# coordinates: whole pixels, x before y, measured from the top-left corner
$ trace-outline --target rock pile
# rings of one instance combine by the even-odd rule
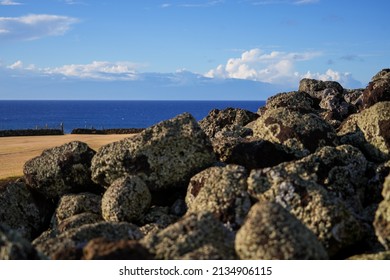
[[[298,91],[277,94],[267,100],[266,105],[255,113],[240,109],[213,110],[199,124],[190,114],[185,113],[147,128],[134,137],[107,145],[95,152],[84,143],[74,142],[44,151],[42,155],[27,162],[24,168],[25,178],[0,186],[0,259],[347,259],[389,259],[390,251],[390,69],[385,69],[375,75],[366,89],[346,90],[339,83],[305,79],[301,81]]]

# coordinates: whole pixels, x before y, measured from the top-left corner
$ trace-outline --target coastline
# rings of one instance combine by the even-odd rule
[[[86,142],[92,149],[96,150],[106,144],[120,140],[134,135],[136,134],[124,134],[102,135],[96,135],[64,134],[66,135],[36,136],[26,136],[4,137],[0,137],[0,180],[6,179],[12,177],[16,177],[23,176],[23,166],[26,161],[41,154],[43,150],[64,144],[73,141],[77,141]]]

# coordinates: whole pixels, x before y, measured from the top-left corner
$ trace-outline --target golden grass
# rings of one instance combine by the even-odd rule
[[[106,144],[120,140],[134,135],[136,134],[118,135],[76,135],[68,134],[70,135],[52,136],[42,136],[0,137],[0,179],[6,179],[4,178],[23,176],[23,166],[26,161],[41,154],[43,150],[49,148],[57,146],[73,141],[79,141],[87,143],[92,149],[96,150]]]

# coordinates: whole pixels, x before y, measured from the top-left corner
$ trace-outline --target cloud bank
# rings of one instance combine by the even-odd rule
[[[0,6],[12,6],[23,5],[22,3],[13,1],[11,0],[2,0],[4,1],[0,1]]]
[[[74,24],[78,22],[78,19],[70,17],[65,16],[41,14],[31,14],[26,16],[16,17],[0,17],[0,40],[4,41],[11,40],[23,41],[28,40],[35,40],[43,37],[52,36],[57,36],[65,34],[71,27]]]

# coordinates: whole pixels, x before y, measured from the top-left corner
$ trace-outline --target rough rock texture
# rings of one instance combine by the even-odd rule
[[[304,114],[285,108],[277,108],[275,109],[267,109],[265,113],[258,119],[257,119],[253,129],[254,136],[259,138],[284,145],[293,151],[297,157],[301,157],[309,154],[313,152],[319,147],[330,145],[334,145],[336,134],[333,128],[316,114]]]
[[[43,151],[41,155],[26,162],[23,171],[28,185],[36,190],[48,198],[52,199],[56,199],[65,194],[72,192],[76,192],[84,189],[92,184],[90,167],[92,158],[95,152],[84,143],[75,141],[64,145]]]
[[[177,221],[179,217],[170,213],[170,211],[169,207],[155,206],[153,206],[142,217],[140,221],[139,220],[139,224],[145,225],[150,224],[155,224],[160,226],[160,228],[164,228]]]
[[[357,147],[363,151],[370,160],[377,162],[388,160],[390,157],[390,102],[380,102],[357,114],[349,116],[341,125],[338,130],[338,134],[340,138],[341,143],[350,144]]]
[[[263,259],[270,260],[274,259],[278,260],[299,259],[327,259],[328,257],[325,250],[314,234],[297,219],[281,206],[276,203],[257,203],[251,209],[244,224],[237,233],[235,241],[235,248],[238,256],[242,259]]]
[[[153,255],[152,255],[138,242],[134,240],[129,240],[109,241],[103,238],[91,239],[83,249],[83,259],[88,260],[146,260],[153,259]]]
[[[139,177],[132,175],[117,180],[113,182],[103,195],[102,202],[102,212],[103,218],[107,221],[119,222],[123,221],[132,222],[138,221],[150,206],[151,200],[151,195],[147,186]]]
[[[299,87],[299,91],[308,93],[311,96],[317,99],[321,99],[328,95],[330,89],[331,90],[335,92],[342,93],[343,93],[344,89],[343,88],[338,82],[332,81],[324,81],[312,79],[309,79],[305,78],[300,81]]]
[[[74,194],[70,194],[62,196],[60,200],[55,213],[56,223],[57,224],[66,219],[78,214],[85,213],[93,213],[101,216],[101,202],[102,196],[94,194],[85,192],[85,193]]]
[[[98,223],[103,221],[103,219],[101,215],[96,214],[89,212],[85,212],[83,213],[74,215],[61,221],[55,228],[57,234],[60,234],[64,232],[69,230],[78,228],[83,225],[90,224]]]
[[[245,129],[242,128],[247,124],[253,121],[259,117],[258,115],[254,113],[247,110],[230,108],[225,108],[227,109],[221,110],[215,109],[211,110],[207,116],[199,122],[200,126],[209,138],[214,138],[217,132],[226,131],[232,131],[241,130],[245,135]]]
[[[242,165],[249,170],[259,168],[270,167],[286,161],[289,161],[295,159],[293,155],[286,152],[284,148],[280,145],[266,140],[261,140],[240,138],[228,137],[221,137],[213,139],[213,144],[214,150],[220,161],[230,164]]]
[[[0,189],[0,223],[6,225],[19,233],[23,237],[30,240],[38,235],[42,228],[48,221],[50,214],[45,216],[45,214],[38,206],[36,200],[31,192],[23,182],[11,182]]]
[[[390,260],[390,251],[384,251],[382,252],[375,253],[373,254],[369,254],[355,255],[347,259],[350,260]]]
[[[233,233],[226,229],[221,222],[214,217],[211,213],[203,213],[196,214],[189,214],[179,221],[160,231],[155,234],[149,234],[139,242],[159,259],[188,259],[192,251],[194,256],[203,247],[209,245],[217,249],[219,255],[215,255],[215,250],[211,251],[209,256],[203,255],[203,259],[231,259],[235,257],[234,248],[234,237]]]
[[[37,252],[33,247],[30,242],[23,238],[17,231],[13,230],[1,223],[0,224],[0,260],[34,260],[45,259],[45,257]]]
[[[212,150],[212,146],[208,138],[199,126],[194,118],[188,112],[169,120],[164,121],[145,130],[139,134],[131,138],[107,145],[101,148],[93,159],[92,164],[92,177],[94,181],[105,186],[109,185],[117,179],[126,175],[138,175],[148,186],[151,191],[167,188],[185,186],[190,178],[199,171],[211,165],[215,160],[215,156]]]
[[[374,225],[376,234],[378,236],[378,240],[384,245],[387,250],[390,250],[390,174],[386,179],[383,188],[382,194],[384,199],[379,205],[375,215]]]
[[[362,223],[355,217],[361,214],[364,190],[367,181],[364,176],[367,163],[365,158],[358,149],[346,145],[337,147],[324,147],[315,153],[300,160],[281,164],[272,168],[253,170],[248,179],[248,190],[251,195],[262,201],[278,202],[306,225],[309,229],[313,231],[325,248],[330,256],[335,256],[350,246],[360,241],[364,237]]]
[[[368,108],[375,104],[379,102],[386,101],[390,101],[390,69],[383,69],[372,78],[371,81],[366,88],[363,94],[362,103],[362,108]]]
[[[244,167],[236,165],[228,165],[225,167],[211,167],[199,173],[191,178],[185,201],[188,207],[187,213],[193,213],[210,212],[224,223],[228,223],[235,227],[240,226],[251,206],[251,202],[247,190],[247,172]]]
[[[66,231],[55,237],[41,238],[34,240],[33,245],[38,251],[48,256],[52,259],[80,259],[82,256],[82,250],[89,240],[101,237],[111,241],[115,241],[123,239],[137,240],[143,237],[143,235],[138,228],[138,227],[132,224],[123,222],[121,223],[99,222],[101,223],[89,224],[83,225],[77,228]]]
[[[298,91],[289,92],[281,93],[275,95],[267,99],[266,105],[265,107],[266,109],[287,108],[294,111],[297,111],[303,114],[308,113],[315,113],[318,106],[317,101],[307,93]]]

